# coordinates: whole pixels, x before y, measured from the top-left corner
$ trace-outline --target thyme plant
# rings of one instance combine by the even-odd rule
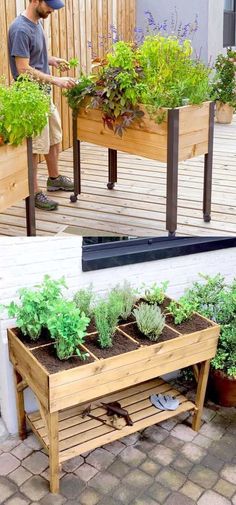
[[[162,332],[164,328],[165,322],[165,316],[162,314],[160,309],[157,304],[151,305],[143,302],[136,308],[133,311],[139,330],[147,337],[152,341],[156,341]]]

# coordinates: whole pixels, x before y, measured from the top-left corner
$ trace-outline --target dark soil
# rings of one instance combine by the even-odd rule
[[[182,334],[189,334],[198,331],[203,330],[211,326],[211,323],[210,323],[197,314],[194,314],[190,319],[178,325],[174,324],[174,320],[172,316],[167,314],[166,319],[166,324],[167,324]]]
[[[120,328],[130,336],[139,342],[140,345],[147,345],[147,346],[170,340],[174,338],[178,338],[178,336],[173,330],[166,327],[165,326],[162,333],[155,342],[151,340],[142,333],[140,331],[136,323],[125,326],[123,326]]]
[[[91,319],[91,320],[86,330],[86,332],[87,334],[97,332],[97,329],[96,328],[94,319]]]
[[[22,341],[27,348],[30,349],[46,344],[51,343],[52,341],[49,331],[45,328],[43,329],[41,334],[39,338],[38,339],[33,341],[28,335],[24,335],[19,328],[14,328],[14,332],[18,338]]]
[[[85,345],[94,355],[100,359],[107,358],[132,351],[140,347],[131,340],[124,336],[118,330],[113,337],[113,344],[111,348],[105,349],[101,349],[97,339],[97,335],[93,337],[93,336],[89,337],[89,336],[85,338]]]
[[[162,304],[159,305],[159,306],[161,310],[162,313],[166,308],[167,308],[171,301],[171,299],[167,297],[166,296]],[[144,298],[140,298],[136,303],[137,307],[141,303],[143,302],[148,303],[146,299]]]
[[[78,357],[73,357],[67,360],[59,360],[56,355],[56,352],[53,344],[50,346],[44,347],[33,350],[32,353],[37,360],[44,366],[49,373],[53,374],[61,371],[66,370],[84,365],[90,363],[94,362],[94,358],[90,356],[86,360],[82,360]]]
[[[122,319],[119,320],[119,327],[121,324],[125,324],[127,323],[134,322],[135,320],[135,318],[132,313],[126,320]]]

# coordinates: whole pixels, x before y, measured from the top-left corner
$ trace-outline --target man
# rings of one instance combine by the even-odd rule
[[[75,80],[70,77],[55,77],[50,74],[49,65],[64,70],[68,69],[68,61],[55,57],[48,57],[45,37],[40,19],[46,19],[53,11],[64,7],[62,0],[29,0],[29,3],[25,11],[14,20],[9,29],[8,39],[9,47],[10,66],[14,80],[21,74],[27,73],[32,76],[36,80],[49,85],[49,91],[52,84],[64,89],[72,88],[75,84]],[[46,161],[48,170],[47,191],[54,191],[60,190],[69,191],[73,191],[73,184],[72,180],[65,176],[59,175],[58,169],[59,147],[62,137],[60,118],[57,110],[53,103],[51,103],[51,114],[49,118],[48,124],[40,135],[33,139],[33,161],[35,177],[35,203],[36,207],[46,210],[53,210],[57,209],[58,204],[41,191],[39,189],[37,181],[37,167],[39,154],[44,154]]]

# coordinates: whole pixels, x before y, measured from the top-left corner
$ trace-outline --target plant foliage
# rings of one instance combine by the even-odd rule
[[[90,321],[88,317],[76,307],[75,303],[64,299],[60,299],[55,302],[54,303],[47,322],[47,326],[50,332],[51,336],[55,341],[55,345],[57,356],[60,360],[64,360],[76,355],[83,359],[86,353],[82,353],[78,346],[84,342],[84,337],[86,333],[86,328]]]
[[[224,104],[230,104],[235,110],[236,106],[236,88],[235,67],[234,63],[230,57],[221,54],[217,56],[215,64],[215,76],[213,86],[213,92],[212,97],[217,100]]]
[[[94,294],[92,290],[92,286],[91,286],[87,289],[81,289],[76,292],[73,299],[77,307],[82,312],[88,317],[91,317],[93,310],[92,303],[94,298]]]
[[[136,319],[137,325],[140,331],[152,341],[156,341],[162,332],[165,324],[165,316],[162,314],[160,309],[157,304],[152,305],[142,302],[138,307],[133,310],[133,313]]]
[[[37,340],[40,336],[43,327],[47,327],[48,323],[48,318],[55,302],[60,298],[61,294],[62,288],[66,287],[64,278],[57,280],[53,280],[46,274],[41,285],[37,285],[34,289],[28,288],[23,288],[19,290],[20,303],[11,302],[7,307],[9,317],[13,317],[16,318],[16,323],[24,335],[28,335],[33,340]]]
[[[48,116],[50,109],[50,97],[43,86],[35,81],[32,81],[28,76],[24,75],[7,87],[2,81],[0,84],[0,134],[3,143],[8,143],[19,146],[26,137],[32,137],[41,133],[47,122]]]
[[[133,288],[132,287],[126,280],[122,286],[118,285],[113,288],[109,294],[109,302],[113,304],[119,305],[120,302],[120,311],[119,315],[123,320],[127,320],[129,316],[130,316],[132,312],[133,306],[136,300],[136,295]]]
[[[121,304],[118,296],[115,300],[114,296],[111,300],[101,300],[96,306],[94,310],[94,314],[96,327],[98,332],[98,341],[102,349],[103,348],[107,348],[112,346],[112,342],[116,329],[121,309]]]
[[[164,281],[158,287],[157,283],[153,283],[149,288],[145,289],[145,297],[146,301],[150,304],[162,304],[165,298],[165,294],[169,283],[169,281]]]
[[[174,319],[174,323],[177,325],[182,323],[187,320],[191,318],[196,309],[197,304],[192,301],[189,300],[185,297],[181,297],[179,301],[178,302],[174,301],[173,301],[168,305],[167,310],[173,317]]]

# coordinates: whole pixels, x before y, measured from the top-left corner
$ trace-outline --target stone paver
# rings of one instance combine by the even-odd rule
[[[120,479],[122,479],[129,471],[130,473],[130,467],[122,461],[121,460],[117,458],[108,469],[108,471]]]
[[[110,453],[110,452],[102,448],[99,448],[95,450],[86,458],[86,463],[89,464],[94,467],[99,471],[104,470],[114,461],[115,457],[115,455]]]
[[[232,465],[228,465],[230,464],[226,465],[225,465],[221,472],[221,476],[228,481],[235,485],[236,485],[236,464]]]
[[[22,461],[22,465],[28,470],[32,473],[36,475],[42,474],[42,473],[48,466],[48,456],[39,451],[36,451]]]
[[[119,479],[113,475],[107,472],[103,472],[102,474],[98,474],[90,480],[89,485],[95,489],[99,493],[103,494],[112,493],[112,492],[119,483]]]
[[[123,442],[118,440],[111,443],[105,445],[104,448],[110,452],[115,455],[117,455],[125,448],[125,444],[121,443]]]
[[[193,481],[195,483],[203,487],[204,488],[208,489],[215,485],[216,482],[218,477],[217,473],[212,470],[201,465],[196,465],[191,471],[189,475],[189,479]]]
[[[17,488],[15,484],[11,482],[6,478],[4,477],[0,477],[0,504],[4,503],[8,498],[17,492]]]
[[[168,465],[175,459],[176,455],[175,451],[161,444],[157,444],[159,445],[153,449],[149,454],[149,457],[160,463],[161,465],[166,466]]]
[[[152,498],[145,495],[141,496],[143,497],[139,497],[134,500],[131,505],[159,505],[159,502],[153,500]]]
[[[197,463],[201,462],[201,461],[207,453],[206,450],[193,443],[186,442],[180,451],[186,458],[195,463]]]
[[[84,463],[84,458],[83,458],[80,456],[76,457],[75,457],[63,463],[62,467],[62,471],[70,473],[72,473]]]
[[[151,476],[156,476],[158,472],[159,472],[161,467],[160,464],[158,464],[150,459],[146,459],[142,465],[140,465],[140,470],[142,470],[147,473]]]
[[[97,505],[98,501],[99,503],[100,495],[92,489],[88,489],[88,488],[81,493],[79,498],[81,505]]]
[[[14,448],[11,453],[19,459],[22,460],[26,458],[28,456],[33,452],[33,449],[25,444],[26,443],[22,443],[18,445]]]
[[[181,473],[171,468],[165,468],[157,475],[156,480],[162,484],[166,487],[173,491],[177,491],[184,483],[186,479],[186,477]]]
[[[85,483],[77,476],[72,474],[68,474],[63,477],[60,482],[60,488],[61,494],[67,498],[75,500],[84,489],[85,487]]]
[[[1,476],[5,476],[9,474],[9,473],[13,471],[20,465],[20,461],[10,453],[2,453],[0,456],[0,474]]]
[[[144,472],[139,469],[134,469],[129,472],[129,474],[122,480],[125,482],[129,485],[136,487],[142,490],[144,488],[150,486],[153,482],[153,478]]]
[[[206,423],[201,427],[200,432],[203,435],[213,440],[220,440],[224,432],[224,428],[216,425],[215,426],[213,422],[211,423]]]
[[[66,502],[66,498],[63,496],[62,495],[49,493],[40,501],[41,505],[62,505]]]
[[[137,497],[138,494],[140,494],[140,490],[138,488],[122,483],[121,482],[115,491],[114,490],[113,497],[125,505],[129,504],[133,499]]]
[[[203,489],[203,488],[199,486],[188,480],[189,481],[186,481],[182,488],[180,490],[181,493],[196,501],[200,496],[204,490]]]
[[[197,503],[199,505],[208,505],[212,504],[217,505],[231,505],[231,501],[219,494],[214,491],[210,490],[208,490],[200,497]]]
[[[19,486],[32,476],[32,474],[27,470],[21,466],[18,467],[18,468],[11,473],[9,474],[9,478]]]
[[[186,458],[181,455],[177,457],[171,465],[171,467],[185,474],[187,476],[193,467],[193,462],[192,462]]]
[[[85,463],[79,467],[75,472],[75,474],[79,476],[79,478],[85,482],[87,482],[98,473],[98,470],[92,466],[88,464]]]
[[[195,505],[196,502],[187,496],[182,494],[178,492],[174,492],[168,497],[165,503],[165,505]],[[211,503],[207,504],[210,505],[210,504]]]
[[[30,502],[31,501],[24,496],[18,493],[14,495],[5,502],[4,505],[28,505]]]
[[[38,450],[42,449],[42,445],[36,436],[32,433],[28,435],[24,442],[26,445],[34,450]]]
[[[37,501],[41,500],[49,491],[48,483],[45,479],[38,475],[35,475],[29,479],[20,487],[20,491],[32,500]]]
[[[235,485],[232,484],[223,479],[219,479],[215,485],[214,488],[215,491],[223,495],[228,498],[231,498],[234,494],[236,490],[236,489]]]
[[[189,427],[183,424],[177,424],[173,429],[171,433],[171,435],[185,442],[191,442],[196,436],[196,432],[194,431]]]
[[[156,425],[150,427],[145,430],[145,437],[146,437],[152,441],[158,443],[162,442],[164,439],[168,437],[169,433],[169,432],[160,426]]]
[[[165,501],[167,497],[170,493],[170,490],[164,487],[160,484],[156,482],[147,490],[148,495],[150,495],[153,499],[158,501],[160,503],[165,503]]]
[[[146,459],[146,454],[145,454],[136,448],[131,446],[127,446],[120,454],[120,459],[125,463],[131,466],[137,467],[138,466]]]

